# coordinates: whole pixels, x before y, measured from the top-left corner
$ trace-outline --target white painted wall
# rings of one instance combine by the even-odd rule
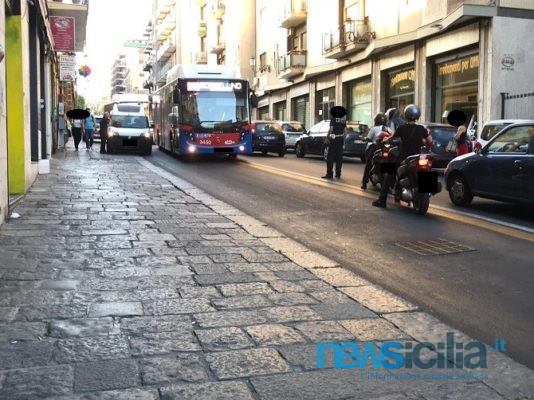
[[[6,114],[5,79],[5,61],[1,61],[0,64],[0,225],[7,215],[8,207],[8,201],[7,180],[8,176],[7,167]],[[4,2],[0,0],[0,44],[5,50],[5,27]]]

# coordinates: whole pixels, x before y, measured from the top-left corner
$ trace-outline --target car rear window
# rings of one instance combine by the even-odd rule
[[[429,132],[432,138],[432,140],[444,146],[445,146],[453,139],[457,129],[453,127],[449,128],[443,127],[430,127]]]
[[[303,132],[306,130],[305,129],[302,124],[298,123],[287,123],[282,125],[284,131],[289,132]]]
[[[256,126],[256,130],[258,131],[277,132],[282,132],[282,128],[279,124],[275,123],[257,123]]]
[[[508,123],[504,124],[492,125],[485,125],[481,133],[480,138],[484,140],[488,141],[492,138],[499,132],[507,126],[510,124]]]
[[[367,134],[368,130],[369,130],[367,125],[360,124],[356,125],[352,125],[348,124],[347,127],[348,133]]]

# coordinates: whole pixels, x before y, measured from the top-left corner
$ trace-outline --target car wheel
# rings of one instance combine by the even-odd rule
[[[366,163],[366,157],[365,156],[361,156],[360,159],[362,163]]]
[[[304,147],[300,142],[296,144],[295,149],[295,153],[296,157],[301,158],[302,158],[305,156],[305,152]]]
[[[327,160],[329,147],[327,146],[326,145],[323,149],[323,157],[325,161]]]
[[[269,152],[265,151],[260,152],[263,154],[261,155],[265,155],[263,156],[267,155],[267,153]]]
[[[278,153],[279,157],[284,157],[286,152],[285,150],[282,150]]]
[[[152,153],[152,149],[151,147],[142,152],[142,155],[145,156],[150,156]]]
[[[467,206],[472,203],[473,198],[473,194],[472,194],[466,179],[461,174],[455,174],[449,178],[447,187],[448,185],[449,196],[452,203],[458,206]]]

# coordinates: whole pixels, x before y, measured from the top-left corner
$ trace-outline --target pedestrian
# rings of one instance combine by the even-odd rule
[[[420,118],[421,112],[418,106],[414,104],[409,104],[404,111],[404,117],[406,121],[405,125],[400,125],[391,137],[385,140],[389,141],[397,138],[401,140],[400,153],[396,162],[397,168],[407,157],[420,153],[422,145],[425,144],[429,148],[432,144],[432,138],[427,129],[421,125],[415,123]],[[391,186],[404,177],[403,173],[397,170],[397,173],[385,174],[378,199],[371,204],[376,207],[387,208],[387,197]],[[399,202],[398,186],[395,189],[395,200]]]
[[[75,147],[75,151],[78,151],[79,144],[82,138],[83,130],[83,120],[77,119],[73,119],[71,125],[72,134],[74,141]]]
[[[100,126],[99,128],[101,144],[100,148],[100,152],[101,154],[105,154],[106,153],[106,149],[109,121],[110,123],[109,113],[106,111],[103,116],[100,122]]]
[[[466,127],[464,125],[460,125],[457,130],[457,132],[454,137],[454,138],[456,142],[456,152],[457,156],[458,156],[469,153],[469,147]]]
[[[324,144],[328,146],[327,161],[326,159],[327,169],[326,175],[321,178],[326,179],[333,179],[334,175],[333,176],[334,162],[335,164],[335,175],[337,179],[341,177],[342,162],[343,160],[343,151],[344,139],[346,134],[347,118],[346,119],[347,112],[345,108],[340,106],[334,106],[330,111],[331,116],[330,123],[330,127]]]
[[[84,121],[85,138],[86,142],[86,150],[88,151],[92,150],[92,148],[94,140],[94,133],[95,121],[94,117],[91,113],[89,108],[86,108],[86,111],[89,112],[89,115]]]
[[[369,174],[371,167],[372,159],[374,154],[377,149],[377,142],[381,136],[390,135],[391,133],[390,129],[386,126],[388,122],[386,114],[380,112],[375,115],[374,121],[374,125],[369,131],[367,138],[369,142],[365,154],[365,161],[366,163],[363,176],[362,181],[361,189],[365,190],[369,181]]]

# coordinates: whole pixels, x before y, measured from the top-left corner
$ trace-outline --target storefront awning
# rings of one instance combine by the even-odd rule
[[[57,1],[47,1],[50,16],[66,17],[75,18],[75,51],[80,52],[84,50],[86,35],[86,30],[88,11],[88,6],[86,1],[81,1],[77,4],[74,4]]]

